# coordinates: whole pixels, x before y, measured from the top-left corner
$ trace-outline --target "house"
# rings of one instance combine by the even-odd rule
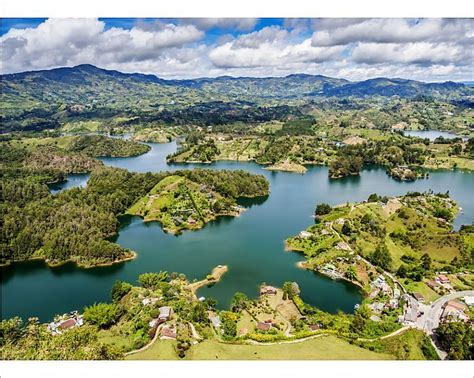
[[[435,280],[428,280],[426,283],[428,287],[430,287],[432,289],[437,289],[435,288],[439,287],[439,283]]]
[[[269,331],[272,326],[272,324],[270,323],[262,322],[258,322],[256,327],[258,330],[265,331]]]
[[[62,332],[73,328],[78,327],[83,325],[83,317],[74,312],[68,315],[63,315],[62,319],[58,321],[49,323],[47,329],[53,334],[62,334]]]
[[[173,328],[165,326],[165,327],[162,328],[160,333],[161,335],[160,339],[176,339],[176,332]]]
[[[418,315],[418,306],[416,305],[412,306],[407,307],[404,318],[404,321],[408,323],[412,323],[416,322]]]
[[[450,282],[448,277],[446,275],[442,274],[440,275],[436,278],[436,282],[437,281],[442,284],[446,284]]]
[[[214,317],[210,317],[210,320],[212,324],[215,328],[219,328],[221,325],[221,321],[219,317],[220,316],[212,316]]]
[[[458,320],[463,321],[468,321],[469,317],[463,311],[467,310],[467,306],[460,302],[454,300],[450,300],[445,304],[441,318],[444,321],[454,321]]]
[[[420,302],[424,302],[425,300],[424,296],[422,294],[415,292],[414,291],[413,295],[416,300]]]
[[[390,300],[389,303],[389,307],[393,309],[397,308],[398,306],[398,300],[394,298]]]
[[[171,317],[172,311],[171,307],[167,306],[164,306],[159,308],[159,312],[160,312],[158,319],[164,321],[166,321],[170,319]]]
[[[310,330],[315,331],[320,329],[320,325],[318,324],[309,324],[309,326]]]
[[[268,294],[273,295],[277,294],[277,289],[275,287],[271,286],[262,286],[260,289],[260,295],[263,295]]]
[[[190,217],[187,219],[187,223],[191,225],[192,225],[196,224],[196,220]]]
[[[400,290],[398,288],[394,288],[393,293],[393,297],[394,299],[398,299],[400,296]]]
[[[302,239],[306,239],[311,237],[312,235],[312,233],[305,231],[300,231],[298,235],[299,238]]]

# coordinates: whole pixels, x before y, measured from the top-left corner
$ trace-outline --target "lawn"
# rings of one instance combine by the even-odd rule
[[[297,343],[273,345],[248,345],[226,344],[213,340],[207,340],[191,348],[185,359],[198,360],[214,360],[218,359],[225,360],[340,360],[358,360],[393,359],[392,355],[380,354],[355,346],[333,336],[312,339]]]
[[[141,352],[127,356],[125,359],[128,360],[174,360],[179,359],[177,355],[174,348],[176,342],[172,340],[157,340],[151,347]]]
[[[433,301],[439,298],[441,296],[429,287],[423,282],[415,282],[411,281],[403,286],[411,293],[416,292],[422,294],[428,303]]]

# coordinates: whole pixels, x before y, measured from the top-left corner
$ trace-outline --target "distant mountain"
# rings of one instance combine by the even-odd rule
[[[439,96],[446,96],[450,94],[455,94],[459,91],[463,91],[465,88],[464,84],[449,81],[442,83],[426,83],[412,80],[381,78],[376,78],[359,82],[346,84],[341,86],[330,88],[324,93],[326,96],[347,97],[353,96],[356,97],[379,96],[390,97],[394,96],[405,97],[412,97],[420,95]]]
[[[37,128],[38,118],[45,122],[44,128],[52,121],[66,118],[73,112],[80,112],[82,117],[107,117],[118,113],[137,114],[153,114],[164,111],[174,111],[208,103],[234,103],[241,109],[250,106],[285,106],[300,105],[309,100],[328,97],[345,98],[353,97],[360,98],[375,96],[391,97],[396,96],[407,98],[422,95],[460,101],[474,93],[474,89],[461,84],[452,82],[438,83],[425,83],[411,80],[379,78],[356,82],[319,75],[294,74],[283,77],[267,77],[261,78],[224,76],[213,78],[202,78],[187,80],[166,80],[153,75],[137,73],[123,73],[118,71],[101,69],[92,65],[84,64],[79,66],[1,75],[0,87],[1,120],[8,125],[8,129],[17,128],[15,122],[22,121],[18,128],[28,129],[27,119]]]

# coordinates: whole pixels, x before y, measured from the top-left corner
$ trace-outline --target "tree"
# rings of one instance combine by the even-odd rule
[[[151,289],[155,289],[159,284],[161,282],[165,282],[168,278],[169,277],[167,272],[165,271],[161,271],[158,273],[146,273],[140,274],[138,278],[138,282],[145,288]]]
[[[233,297],[231,304],[232,311],[235,312],[239,312],[242,310],[247,308],[248,306],[249,299],[248,298],[244,293],[240,292],[236,292]]]
[[[288,282],[284,282],[282,287],[283,293],[283,298],[286,299],[292,299],[295,295],[299,295],[300,293],[299,285],[295,282],[287,281]]]
[[[320,216],[325,215],[330,213],[332,209],[331,206],[325,203],[320,203],[322,204],[318,204],[316,208],[315,213],[316,216]]]
[[[116,304],[99,303],[95,303],[94,305],[84,308],[84,312],[83,316],[85,321],[92,324],[96,325],[100,328],[107,328],[116,323],[121,315],[121,308]]]
[[[348,279],[353,281],[357,279],[357,275],[356,270],[354,266],[349,266],[345,274]]]
[[[209,297],[205,299],[204,303],[211,309],[215,309],[217,305],[217,301],[216,299],[212,297]]]
[[[197,302],[193,307],[191,313],[191,320],[195,322],[200,323],[206,322],[208,318],[207,309],[207,304],[202,302]]]
[[[384,242],[382,243],[377,246],[375,250],[369,257],[369,259],[373,264],[378,266],[386,270],[390,270],[392,263],[392,258],[388,249]]]
[[[352,230],[348,222],[344,222],[341,232],[343,232],[341,233],[347,236],[350,236],[352,232]]]
[[[432,260],[430,256],[426,253],[421,257],[421,265],[424,270],[430,270],[431,268],[431,264]]]
[[[448,359],[455,360],[469,360],[474,358],[473,340],[474,336],[474,332],[469,323],[459,322],[450,322],[448,323],[442,323],[435,331],[438,340],[442,349],[448,353]]]
[[[117,302],[124,296],[132,289],[132,285],[129,283],[123,281],[117,280],[114,284],[111,290],[111,297],[114,302]]]

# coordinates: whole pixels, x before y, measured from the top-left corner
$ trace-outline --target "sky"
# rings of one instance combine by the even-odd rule
[[[242,18],[155,19],[95,18],[21,19],[0,19],[1,74],[85,64],[126,72],[138,72],[152,74],[162,78],[179,79],[228,75],[257,77],[280,76],[297,73],[318,74],[357,81],[377,77],[394,77],[426,81],[474,81],[474,19],[351,19],[347,18],[307,19]]]

